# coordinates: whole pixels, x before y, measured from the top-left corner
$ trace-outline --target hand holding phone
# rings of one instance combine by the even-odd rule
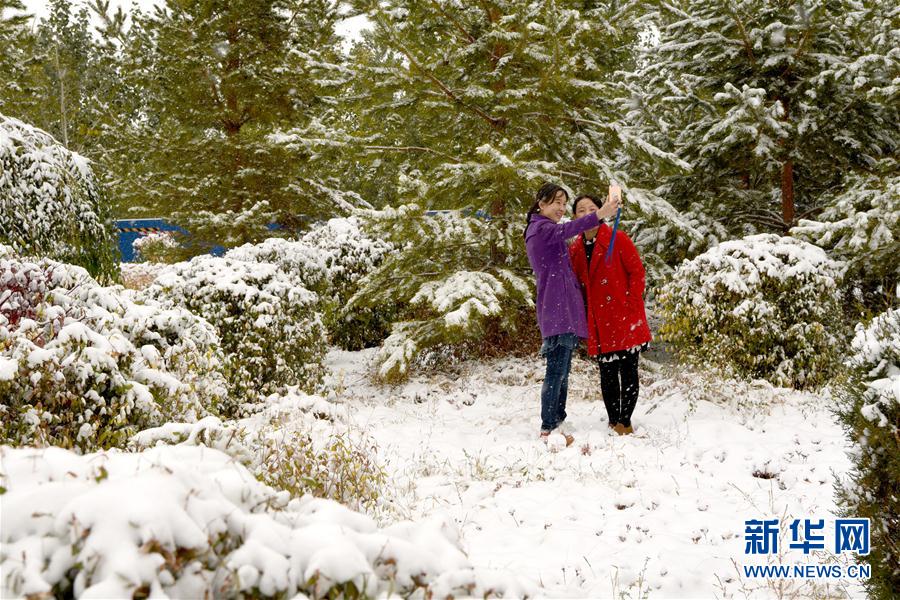
[[[614,216],[621,205],[621,187],[614,183],[611,183],[609,187],[608,198],[599,211],[597,215],[604,219],[610,218]]]
[[[622,188],[617,184],[611,181],[609,188],[608,196],[609,200],[613,200],[615,197],[617,205],[621,205],[622,201]]]

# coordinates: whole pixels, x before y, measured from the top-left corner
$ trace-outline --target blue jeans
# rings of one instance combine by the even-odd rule
[[[568,379],[573,352],[578,343],[578,338],[575,334],[568,333],[544,338],[540,353],[547,358],[545,377],[541,393],[541,431],[553,431],[566,417],[566,407],[568,383]]]

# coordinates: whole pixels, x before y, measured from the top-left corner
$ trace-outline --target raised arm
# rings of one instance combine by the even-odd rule
[[[574,237],[579,234],[599,226],[600,220],[596,213],[590,213],[580,218],[561,224],[555,225],[562,231],[560,239],[565,240]]]

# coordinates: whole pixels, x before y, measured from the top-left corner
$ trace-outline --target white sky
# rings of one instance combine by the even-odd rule
[[[342,20],[337,27],[337,33],[345,39],[345,47],[354,41],[359,38],[360,32],[369,22],[365,15]],[[110,0],[110,9],[113,13],[118,6],[122,6],[127,13],[135,6],[144,11],[150,10],[155,5],[161,3],[160,0]],[[28,12],[32,14],[38,19],[46,16],[49,11],[49,3],[44,0],[23,0]],[[74,4],[81,5],[81,1],[75,0]]]

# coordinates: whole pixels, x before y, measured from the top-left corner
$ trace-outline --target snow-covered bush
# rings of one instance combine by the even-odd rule
[[[0,257],[0,411],[0,433],[5,443],[53,445],[78,448],[82,450],[122,445],[134,432],[172,420],[193,420],[215,410],[226,394],[216,333],[208,323],[181,309],[165,309],[137,304],[122,287],[103,288],[81,268],[45,259],[33,260]]]
[[[45,132],[18,120],[0,115],[0,244],[8,244],[17,254],[42,256],[81,266],[103,281],[114,280],[116,256],[114,231],[97,183],[87,160],[65,148]]]
[[[848,266],[845,282],[852,299],[877,312],[887,306],[891,306],[897,298],[897,288],[900,283],[900,179],[895,160],[885,165],[885,175],[854,175],[849,177],[845,188],[834,197],[830,193],[823,203],[827,207],[816,221],[801,220],[791,233],[827,249],[833,257],[847,262]]]
[[[659,310],[664,322],[660,329],[663,338],[671,342],[682,357],[701,363],[732,367],[739,375],[766,379],[778,385],[813,387],[823,383],[833,375],[838,364],[841,341],[840,290],[841,267],[816,246],[796,239],[769,234],[762,234],[723,243],[690,261],[682,262],[659,296]]]
[[[304,234],[297,240],[269,239],[259,244],[248,244],[232,250],[226,255],[230,258],[275,264],[301,282],[303,286],[319,294],[324,323],[334,344],[349,350],[356,350],[379,343],[387,336],[393,316],[391,309],[393,304],[376,307],[367,307],[352,311],[346,311],[347,301],[356,293],[360,280],[379,266],[387,254],[394,249],[393,243],[368,235],[361,228],[362,218],[354,217],[332,219]]]
[[[861,558],[872,566],[872,575],[866,583],[872,598],[892,598],[900,586],[900,311],[892,309],[876,317],[868,326],[858,325],[847,363],[852,371],[841,395],[839,414],[849,437],[855,445],[851,455],[855,467],[850,481],[840,486],[838,490],[846,516],[871,518],[871,554]]]
[[[161,263],[169,264],[180,261],[185,257],[186,251],[176,238],[173,232],[154,232],[137,238],[132,244],[136,258],[142,262]]]
[[[379,267],[360,282],[360,290],[347,302],[346,311],[389,306],[396,306],[397,320],[376,357],[377,376],[384,381],[394,382],[406,378],[413,367],[463,355],[474,357],[531,348],[522,338],[538,341],[533,310],[531,274],[523,267],[524,254],[521,250],[521,229],[517,226],[486,220],[458,212],[428,216],[416,204],[365,213],[372,235],[388,238],[398,248],[387,256]]]
[[[151,597],[194,598],[269,597],[349,598],[420,594],[430,598],[507,596],[522,597],[534,594],[534,587],[507,573],[474,569],[461,549],[458,530],[451,521],[438,518],[420,522],[401,522],[380,530],[370,518],[332,501],[307,496],[296,498],[258,482],[248,470],[226,454],[210,448],[165,445],[134,453],[114,450],[83,456],[58,448],[36,449],[0,448],[3,471],[0,482],[3,504],[0,544],[0,594],[4,597],[95,597],[118,598]]]
[[[262,482],[296,496],[307,494],[330,499],[357,509],[374,507],[385,493],[386,474],[375,458],[377,450],[373,441],[362,432],[351,432],[339,407],[321,398],[293,391],[281,396],[275,395],[266,398],[263,409],[244,419],[224,422],[215,417],[208,417],[196,423],[170,423],[157,428],[144,430],[132,438],[131,447],[143,450],[159,443],[189,445],[203,445],[225,452],[243,464]]]
[[[323,361],[326,348],[326,334],[317,311],[317,295],[303,287],[275,265],[201,255],[188,262],[174,264],[162,271],[152,285],[137,293],[143,298],[166,307],[182,307],[204,318],[216,328],[225,354],[224,368],[232,403],[253,402],[292,385],[299,385],[304,391],[313,391],[320,382],[324,373]],[[236,407],[232,404],[224,410],[227,415]]]
[[[282,238],[269,238],[258,244],[246,244],[230,250],[225,254],[225,258],[235,260],[275,265],[284,272],[300,283],[307,289],[321,295],[330,290],[329,274],[325,258],[314,248],[300,241],[290,240]]]

